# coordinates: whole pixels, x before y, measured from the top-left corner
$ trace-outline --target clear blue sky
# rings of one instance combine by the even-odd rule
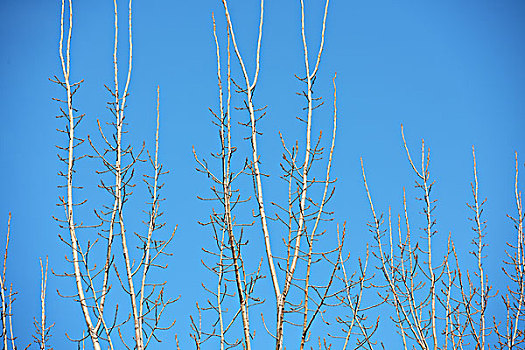
[[[465,203],[469,201],[472,176],[471,146],[476,145],[481,196],[488,197],[485,216],[488,221],[488,274],[496,286],[503,286],[500,268],[505,241],[512,239],[513,229],[505,214],[513,210],[514,151],[519,151],[522,165],[525,158],[525,98],[525,4],[521,1],[361,1],[331,0],[325,50],[316,90],[328,103],[317,113],[319,126],[329,131],[331,111],[331,77],[337,72],[339,120],[334,172],[339,179],[333,208],[338,222],[348,221],[352,252],[357,257],[371,238],[365,226],[370,217],[360,173],[359,157],[364,157],[370,187],[380,211],[400,208],[403,185],[411,190],[414,180],[402,147],[399,125],[403,122],[408,143],[416,153],[422,137],[431,148],[432,170],[436,185],[438,231],[445,237],[450,230],[459,244],[469,243],[471,236]],[[216,149],[216,132],[210,122],[208,107],[217,107],[215,50],[210,15],[214,11],[221,34],[225,31],[222,7],[219,0],[183,1],[134,1],[134,62],[127,118],[132,130],[129,139],[134,145],[153,141],[156,85],[161,87],[161,159],[167,169],[164,210],[168,227],[179,226],[171,249],[174,254],[167,274],[171,296],[181,295],[181,301],[172,309],[177,321],[175,329],[184,344],[189,342],[188,314],[194,313],[194,303],[207,298],[199,283],[211,277],[200,264],[202,246],[211,245],[210,236],[197,222],[209,216],[210,207],[197,200],[196,195],[205,195],[210,184],[195,169],[191,146],[204,155]],[[14,308],[14,327],[20,349],[30,342],[33,316],[39,315],[39,257],[49,256],[51,266],[56,272],[69,271],[63,257],[68,251],[58,238],[59,230],[51,215],[63,215],[57,206],[60,165],[55,144],[65,144],[55,129],[62,124],[53,117],[59,113],[58,104],[50,99],[64,94],[47,79],[60,73],[58,52],[60,1],[1,1],[0,6],[0,100],[2,104],[0,138],[1,243],[4,239],[8,211],[13,212],[11,245],[8,263],[8,279],[19,293]],[[281,154],[277,131],[287,134],[291,140],[302,136],[295,117],[301,113],[302,99],[295,94],[299,86],[293,75],[304,73],[300,32],[299,1],[266,1],[261,63],[262,67],[256,98],[257,105],[268,105],[268,116],[261,124],[261,150],[263,167],[276,178]],[[96,119],[107,120],[111,117],[104,104],[110,97],[102,84],[112,84],[113,5],[111,1],[74,1],[74,28],[72,50],[72,80],[86,79],[78,95],[77,108],[86,115],[80,133],[95,135]],[[63,332],[78,336],[78,305],[58,297],[55,289],[71,290],[73,281],[50,277],[48,289],[48,320],[56,323],[51,344],[58,349],[69,346]],[[257,27],[258,1],[230,1],[230,7],[244,56],[253,58]],[[308,37],[313,51],[317,48],[323,3],[318,0],[307,0]],[[80,164],[78,180],[94,191],[93,173],[101,166],[91,159]],[[261,294],[266,294],[267,308],[274,307],[268,279],[262,281]],[[260,232],[255,228],[249,241],[257,248],[262,244]],[[126,2],[121,2],[121,32],[125,36]],[[129,207],[134,219],[139,217],[141,198]],[[261,328],[257,334],[262,344],[270,341]],[[122,36],[121,63],[125,67],[125,40]],[[268,188],[269,197],[280,199],[282,195]],[[417,204],[412,201],[413,217],[418,213]],[[237,144],[246,146],[239,133]],[[96,193],[91,201],[105,198]],[[173,332],[164,338],[172,343]]]

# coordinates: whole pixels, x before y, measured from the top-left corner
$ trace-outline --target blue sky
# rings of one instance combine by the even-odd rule
[[[514,151],[519,152],[522,165],[525,153],[523,138],[525,105],[525,49],[523,45],[525,5],[522,1],[443,1],[367,2],[331,0],[328,18],[325,49],[316,90],[327,101],[317,114],[316,127],[329,131],[332,100],[331,77],[337,72],[339,122],[333,171],[339,180],[332,208],[337,222],[348,221],[352,255],[359,256],[371,238],[365,224],[370,218],[358,159],[363,156],[372,193],[379,211],[400,210],[403,185],[408,189],[415,217],[419,204],[412,200],[414,178],[401,145],[400,124],[404,123],[406,140],[414,153],[419,150],[421,137],[431,149],[431,169],[436,185],[438,231],[445,237],[451,231],[459,245],[468,243],[472,236],[466,203],[471,200],[472,163],[471,146],[476,146],[481,197],[488,198],[485,215],[488,225],[487,271],[495,286],[505,286],[500,267],[506,240],[512,240],[513,228],[505,213],[513,213]],[[216,62],[210,14],[215,13],[219,34],[226,29],[220,1],[151,1],[134,3],[134,64],[127,116],[131,131],[128,140],[137,147],[144,140],[151,146],[153,139],[157,83],[161,90],[161,159],[167,169],[164,210],[168,228],[178,225],[168,272],[169,292],[182,298],[172,310],[177,320],[175,329],[184,344],[188,343],[188,315],[194,313],[194,303],[207,298],[199,284],[210,277],[200,263],[202,247],[211,244],[209,233],[196,222],[209,216],[210,207],[195,197],[206,194],[210,184],[195,169],[191,146],[204,155],[216,149],[216,134],[207,107],[217,108]],[[20,348],[31,340],[32,318],[39,313],[39,257],[49,256],[51,267],[58,273],[69,269],[63,258],[69,252],[56,236],[60,232],[52,216],[63,215],[57,204],[60,181],[56,173],[61,169],[55,145],[65,143],[55,129],[60,126],[58,104],[50,99],[64,93],[47,79],[60,72],[58,53],[60,5],[58,1],[4,1],[0,1],[0,98],[2,105],[0,137],[1,181],[1,232],[5,231],[8,211],[12,212],[12,237],[8,263],[8,279],[19,293],[14,308],[14,328]],[[295,117],[301,113],[302,99],[295,94],[300,87],[293,75],[304,73],[300,32],[299,1],[270,1],[266,2],[260,78],[255,101],[259,106],[268,105],[268,116],[261,123],[261,160],[265,171],[277,178],[281,151],[277,131],[282,131],[290,141],[304,136]],[[96,134],[96,120],[110,120],[105,104],[110,97],[102,84],[112,84],[113,6],[111,1],[75,1],[72,53],[72,80],[86,79],[77,98],[77,108],[86,115],[80,134]],[[71,290],[73,281],[50,277],[48,289],[48,319],[56,324],[51,344],[56,348],[66,347],[65,331],[79,335],[72,325],[80,325],[76,303],[59,298],[54,290]],[[258,16],[258,1],[233,1],[229,2],[240,46],[252,72]],[[94,172],[101,164],[89,159],[79,164],[78,181],[86,186],[86,195],[93,205],[105,198],[96,188]],[[318,46],[323,4],[320,0],[308,0],[307,5],[308,39],[313,52]],[[121,65],[126,66],[125,13],[121,11]],[[143,199],[137,197],[128,209],[138,226]],[[268,278],[260,288],[272,316],[272,297]],[[255,255],[263,243],[257,225],[250,233]],[[247,146],[240,128],[236,141],[243,153]],[[283,198],[277,187],[268,186],[268,197]],[[260,330],[261,344],[271,341]],[[90,212],[85,210],[86,221],[94,220]],[[164,337],[171,343],[172,332]],[[243,190],[252,195],[249,185]],[[124,11],[126,2],[118,3]]]

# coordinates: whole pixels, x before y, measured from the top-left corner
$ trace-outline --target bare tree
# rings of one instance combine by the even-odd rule
[[[260,300],[252,295],[256,282],[261,278],[260,267],[254,272],[247,272],[243,258],[242,249],[247,243],[243,236],[243,229],[253,223],[244,224],[237,222],[234,212],[239,205],[250,199],[242,198],[237,188],[233,187],[237,178],[246,172],[249,164],[245,162],[239,170],[233,170],[232,159],[237,149],[232,145],[231,128],[231,74],[230,31],[228,27],[226,103],[224,103],[223,80],[221,73],[221,56],[216,31],[215,19],[213,17],[213,32],[216,45],[217,59],[217,71],[219,95],[219,114],[215,113],[210,109],[214,118],[213,122],[219,130],[220,151],[211,155],[220,161],[220,171],[216,176],[205,160],[200,160],[194,150],[194,157],[200,166],[196,170],[206,174],[215,183],[211,188],[213,197],[200,199],[215,201],[219,203],[220,208],[214,208],[209,220],[201,224],[212,228],[216,251],[203,250],[217,259],[212,266],[204,265],[217,276],[217,290],[212,290],[203,285],[206,290],[213,296],[213,301],[208,300],[206,307],[202,308],[197,305],[200,314],[201,310],[216,312],[217,319],[212,326],[212,331],[202,331],[192,318],[193,338],[197,347],[212,337],[218,337],[221,350],[234,347],[243,344],[244,349],[251,349],[251,339],[253,335],[250,331],[249,308],[260,303]],[[236,338],[229,340],[227,335],[239,315],[242,322],[243,336],[242,341]],[[228,317],[227,312],[228,298],[237,298],[238,312]]]
[[[80,304],[88,335],[75,340],[83,344],[85,337],[89,338],[96,350],[102,348],[102,342],[111,349],[115,348],[112,333],[116,330],[121,341],[126,348],[146,349],[152,340],[161,341],[157,336],[157,331],[171,328],[174,324],[161,325],[161,318],[167,306],[176,300],[164,297],[164,282],[151,281],[148,275],[152,268],[163,268],[167,267],[156,260],[168,253],[164,251],[173,238],[175,231],[165,239],[155,232],[165,225],[158,220],[163,213],[158,209],[162,200],[159,193],[163,185],[159,178],[165,173],[158,159],[159,139],[159,89],[157,89],[157,125],[155,139],[155,153],[147,156],[153,169],[153,175],[145,175],[144,181],[150,194],[146,233],[136,233],[136,239],[141,243],[138,248],[138,260],[130,250],[125,222],[125,205],[132,193],[135,166],[143,153],[144,144],[138,152],[134,152],[133,147],[124,145],[125,125],[125,110],[131,78],[133,45],[132,36],[132,0],[129,1],[128,15],[129,52],[126,81],[122,91],[119,83],[117,54],[118,44],[118,15],[117,0],[113,1],[115,23],[113,61],[114,67],[114,88],[106,87],[113,99],[108,106],[116,121],[107,123],[113,134],[108,138],[99,120],[98,127],[104,146],[101,151],[88,135],[89,142],[95,154],[91,157],[101,160],[104,170],[97,172],[101,178],[99,187],[110,195],[112,204],[94,211],[101,223],[93,226],[85,226],[74,218],[75,209],[87,201],[75,202],[73,196],[80,188],[74,183],[75,163],[86,156],[75,151],[86,140],[77,136],[76,131],[84,116],[74,107],[73,98],[82,82],[70,83],[70,52],[73,22],[73,0],[69,0],[67,12],[63,0],[62,5],[59,50],[62,72],[62,78],[55,77],[53,81],[66,89],[66,99],[56,99],[65,105],[58,117],[66,119],[66,125],[62,132],[68,136],[68,147],[57,147],[67,154],[58,158],[67,165],[67,172],[60,173],[66,180],[67,195],[59,198],[66,213],[66,220],[57,219],[69,233],[69,239],[59,236],[71,249],[72,256],[69,260],[73,266],[73,272],[62,275],[75,279],[76,293],[70,297]],[[110,275],[112,268],[129,300],[130,316],[126,319],[118,321],[119,299],[115,299],[112,320],[108,322],[107,311],[107,298],[112,288]],[[89,239],[85,245],[78,239],[78,233],[85,228],[102,228],[94,242]],[[101,240],[105,257],[101,264],[91,263],[90,256]],[[121,251],[120,259],[115,260],[114,237],[120,237]],[[127,340],[127,335],[121,328],[129,322],[133,325],[133,340]],[[67,39],[64,39],[65,26],[64,19],[66,11],[69,15],[69,23],[67,27]],[[112,177],[113,184],[107,184],[106,176]],[[124,266],[125,274],[118,273],[120,266]]]
[[[506,251],[507,259],[505,265],[502,269],[510,281],[506,293],[501,296],[506,309],[506,319],[503,326],[494,320],[495,331],[498,337],[498,342],[495,346],[499,349],[525,349],[525,331],[523,330],[525,322],[525,239],[523,229],[524,213],[522,208],[521,193],[518,186],[518,174],[519,166],[517,152],[515,156],[516,161],[515,174],[515,197],[517,214],[507,216],[513,221],[516,232],[516,243],[507,243],[510,251]]]
[[[368,197],[373,219],[369,225],[376,241],[376,250],[374,254],[379,262],[379,269],[383,276],[385,284],[381,286],[384,292],[380,294],[382,298],[394,307],[396,317],[391,317],[397,327],[405,349],[411,348],[415,345],[422,349],[438,349],[438,331],[437,327],[438,317],[436,306],[438,302],[437,283],[443,275],[446,258],[437,266],[433,260],[432,239],[436,232],[434,228],[435,220],[432,213],[435,207],[435,200],[429,196],[434,183],[430,178],[429,166],[430,158],[429,151],[425,152],[424,141],[421,148],[421,166],[419,170],[414,164],[402,133],[404,143],[410,165],[417,177],[416,186],[422,193],[423,211],[426,221],[422,246],[413,242],[408,215],[406,198],[403,194],[404,216],[404,222],[406,229],[406,237],[402,237],[401,215],[398,216],[398,243],[394,244],[390,211],[388,218],[388,230],[382,228],[384,221],[383,216],[376,213],[366,179],[363,162],[361,162],[365,187]],[[419,259],[419,254],[423,255],[425,260]],[[387,230],[389,235],[384,237]]]
[[[10,348],[14,350],[18,349],[15,343],[16,339],[13,330],[13,304],[16,299],[15,297],[18,293],[13,291],[13,286],[11,283],[8,290],[6,283],[7,259],[9,248],[11,229],[11,213],[9,213],[7,226],[6,243],[4,252],[2,273],[0,277],[1,317],[2,332],[1,337],[3,345],[3,349],[7,350]],[[46,262],[45,273],[41,258],[40,260],[41,272],[41,292],[40,296],[41,304],[41,311],[40,320],[34,319],[34,323],[36,335],[32,335],[38,345],[41,350],[52,349],[48,344],[50,336],[50,331],[55,324],[46,325],[46,310],[45,305],[47,278],[47,257]],[[32,344],[28,344],[24,349],[29,349]]]
[[[328,149],[322,146],[322,132],[316,138],[312,135],[314,111],[323,104],[321,97],[314,96],[313,88],[317,77],[323,51],[329,1],[325,2],[320,45],[313,64],[310,60],[305,29],[305,3],[301,1],[301,35],[305,73],[303,77],[296,76],[306,87],[299,95],[305,98],[305,116],[298,119],[305,124],[305,149],[300,152],[298,140],[290,146],[284,136],[280,133],[283,150],[282,173],[280,177],[287,183],[288,195],[283,204],[271,202],[274,212],[270,215],[263,195],[264,177],[269,176],[261,170],[261,157],[258,146],[258,123],[266,114],[266,107],[256,107],[254,96],[259,77],[264,13],[264,0],[260,1],[260,14],[253,77],[248,73],[243,54],[238,47],[235,34],[236,30],[230,14],[227,0],[222,0],[226,21],[227,53],[227,66],[226,85],[222,76],[220,48],[214,18],[213,32],[216,45],[219,95],[219,113],[211,111],[219,131],[220,150],[211,156],[220,160],[221,166],[218,173],[202,158],[195,156],[199,166],[197,170],[206,174],[213,182],[212,197],[202,199],[217,201],[221,209],[214,209],[209,221],[202,224],[211,226],[215,245],[215,251],[204,250],[216,259],[213,265],[204,264],[218,277],[217,289],[205,288],[213,296],[206,307],[197,306],[199,313],[198,321],[192,317],[192,336],[197,348],[211,337],[218,337],[221,349],[242,345],[246,349],[250,349],[253,336],[248,308],[261,300],[252,296],[254,284],[260,277],[260,266],[254,271],[247,273],[242,251],[244,230],[252,229],[251,223],[243,224],[236,221],[234,210],[240,210],[241,203],[252,202],[231,184],[246,173],[252,178],[255,194],[255,217],[260,221],[269,276],[275,295],[275,331],[270,331],[265,316],[261,315],[266,331],[275,339],[276,349],[284,349],[285,327],[296,328],[301,336],[289,341],[300,349],[304,349],[310,341],[317,342],[319,347],[330,347],[330,338],[311,339],[312,325],[329,324],[324,315],[327,308],[343,305],[351,310],[351,319],[336,316],[337,323],[343,325],[345,349],[351,335],[358,334],[357,346],[372,347],[371,337],[378,325],[366,325],[365,306],[360,304],[364,290],[370,288],[366,270],[368,258],[357,274],[347,274],[343,264],[349,259],[342,256],[346,230],[343,225],[337,244],[329,251],[318,251],[314,244],[328,232],[323,226],[324,221],[331,221],[332,212],[327,210],[327,204],[333,196],[335,179],[331,178],[332,159],[335,147],[337,115],[335,74],[333,80],[334,98],[333,129]],[[238,122],[249,130],[246,139],[250,140],[251,152],[238,170],[232,170],[232,159],[237,150],[233,145],[231,137],[232,97],[241,97],[241,106],[234,109],[248,113],[248,123]],[[202,331],[202,311],[214,310],[217,317],[209,331]],[[243,336],[227,339],[226,335],[238,315],[242,321]],[[242,73],[239,80],[231,76],[231,46]],[[233,317],[225,318],[225,300],[234,297],[237,303]],[[313,281],[314,269],[329,271],[324,281]],[[268,221],[280,222],[286,235],[279,237],[281,229]],[[282,240],[285,249],[274,248],[275,240]],[[236,94],[232,96],[232,84],[236,87]],[[353,332],[354,323],[360,331]],[[276,249],[285,256],[273,253]],[[325,164],[319,167],[324,156]],[[236,287],[228,289],[230,283]],[[354,295],[356,285],[358,292]]]
[[[33,335],[34,341],[39,347],[40,350],[53,349],[49,345],[49,340],[51,336],[51,330],[55,324],[48,325],[47,321],[46,312],[46,291],[47,287],[48,265],[48,258],[46,257],[45,269],[41,259],[40,258],[41,278],[41,291],[40,295],[41,309],[40,319],[34,318],[35,335]]]
[[[8,288],[6,281],[7,259],[10,239],[11,217],[11,213],[9,213],[7,226],[6,243],[4,253],[2,271],[0,278],[1,315],[2,332],[1,337],[3,344],[3,349],[8,350],[10,345],[12,350],[16,350],[15,342],[16,338],[13,333],[13,329],[12,314],[13,316],[12,308],[13,304],[16,299],[17,292],[13,292],[13,286],[11,283]]]
[[[446,301],[442,302],[446,311],[445,348],[449,341],[452,348],[462,348],[463,344],[474,345],[476,349],[485,349],[487,345],[486,336],[490,334],[491,330],[486,323],[486,312],[489,299],[494,296],[491,292],[492,287],[489,283],[483,266],[485,241],[486,231],[486,222],[482,217],[485,200],[480,201],[478,193],[479,187],[475,151],[472,147],[474,181],[471,185],[472,195],[472,204],[467,203],[468,208],[472,211],[473,217],[468,219],[474,223],[472,229],[476,236],[471,241],[473,248],[470,252],[476,260],[477,271],[472,275],[466,269],[466,282],[464,278],[464,273],[455,246],[449,236],[449,251],[452,250],[455,266],[452,270],[448,257],[446,261],[446,273],[449,281],[444,282],[442,291],[446,296]],[[453,295],[456,288],[458,296]]]
[[[475,258],[476,268],[473,274],[461,267],[466,265],[464,261],[460,261],[451,235],[448,236],[448,244],[444,255],[435,263],[436,250],[433,246],[433,239],[437,232],[434,228],[436,223],[434,212],[436,200],[431,198],[430,194],[435,182],[430,179],[430,153],[426,148],[423,140],[421,148],[421,165],[419,170],[413,161],[401,126],[402,139],[409,163],[416,176],[416,188],[422,192],[421,197],[416,199],[424,203],[422,212],[426,224],[422,229],[424,234],[421,240],[415,239],[411,229],[407,199],[403,189],[403,217],[398,214],[398,230],[397,237],[393,234],[390,209],[388,217],[388,229],[383,229],[383,215],[377,215],[369,189],[362,162],[363,177],[373,219],[369,225],[376,241],[374,256],[377,258],[384,284],[380,285],[380,296],[395,309],[395,316],[391,317],[398,330],[405,349],[413,348],[428,349],[462,349],[466,348],[481,349],[491,348],[487,338],[493,329],[486,322],[487,303],[494,295],[483,266],[486,229],[486,222],[482,217],[485,200],[479,201],[479,186],[475,153],[472,147],[474,180],[471,184],[472,202],[467,204],[473,214],[470,219],[473,223],[472,254]],[[403,236],[403,226],[407,232]]]

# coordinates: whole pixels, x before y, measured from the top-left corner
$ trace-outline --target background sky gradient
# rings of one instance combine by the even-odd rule
[[[472,163],[471,146],[476,146],[481,198],[488,197],[485,214],[488,223],[487,274],[497,289],[506,284],[501,268],[506,241],[513,240],[514,229],[506,214],[514,212],[514,151],[519,152],[521,165],[525,157],[523,134],[525,127],[525,3],[521,1],[359,1],[331,0],[328,16],[325,49],[315,91],[327,102],[316,114],[316,130],[331,131],[332,77],[337,71],[338,131],[333,169],[339,183],[330,209],[335,210],[335,222],[347,221],[351,255],[357,259],[372,240],[365,223],[371,219],[358,159],[363,158],[377,210],[400,212],[403,186],[408,190],[413,218],[419,211],[419,204],[413,201],[415,180],[403,150],[399,124],[405,125],[405,136],[415,159],[423,137],[431,150],[431,172],[436,182],[435,188],[437,227],[443,240],[451,232],[466,259],[472,233],[465,203],[471,200]],[[169,268],[162,278],[168,278],[168,295],[182,297],[170,312],[177,320],[174,330],[162,337],[171,345],[176,331],[183,346],[190,343],[188,314],[195,314],[195,301],[204,302],[207,296],[199,285],[213,278],[201,264],[201,247],[212,245],[210,233],[196,222],[207,218],[211,207],[195,198],[209,193],[207,178],[196,172],[192,146],[203,156],[217,149],[217,135],[207,107],[217,108],[216,60],[211,16],[214,12],[223,45],[226,25],[220,0],[180,1],[152,0],[134,2],[134,63],[127,114],[131,132],[126,138],[137,147],[144,139],[150,148],[154,140],[156,88],[160,84],[161,98],[160,158],[170,172],[164,179],[164,216],[169,230],[178,225]],[[64,96],[63,91],[47,79],[61,74],[58,53],[60,1],[2,0],[0,6],[0,100],[2,104],[0,136],[1,246],[4,242],[8,211],[13,214],[7,278],[19,293],[14,306],[14,327],[20,349],[31,341],[33,316],[39,315],[40,270],[37,258],[49,255],[50,267],[57,273],[70,270],[63,257],[70,252],[57,236],[61,232],[51,216],[63,216],[62,208],[57,207],[60,180],[56,145],[66,145],[57,131],[59,107],[51,98]],[[267,184],[277,183],[281,150],[277,131],[283,131],[289,143],[302,136],[303,126],[294,118],[302,113],[303,99],[295,94],[302,88],[293,75],[304,75],[299,1],[266,1],[260,75],[255,101],[258,106],[268,105],[267,116],[261,123],[261,160],[264,171],[273,175]],[[113,1],[75,1],[72,49],[72,81],[86,80],[77,95],[76,106],[86,117],[78,130],[81,136],[96,135],[96,120],[107,121],[112,117],[104,104],[111,98],[103,84],[112,85]],[[57,349],[71,347],[63,333],[81,336],[80,308],[72,301],[57,297],[56,288],[65,294],[73,289],[72,280],[49,276],[47,301],[48,321],[56,323],[51,344]],[[252,73],[258,21],[258,1],[231,0],[229,4],[241,50]],[[95,170],[101,170],[97,160],[87,159],[79,163],[77,181],[85,187],[90,201],[82,214],[88,223],[94,219],[89,206],[108,199],[96,186]],[[307,0],[307,34],[312,53],[317,50],[324,3],[318,0]],[[126,2],[120,1],[120,72],[124,75],[127,62]],[[137,195],[128,207],[133,227],[140,227],[145,190],[137,187]],[[257,225],[248,233],[255,262],[261,257],[262,238]],[[255,315],[274,306],[269,278],[261,282],[259,293],[267,302]],[[248,145],[244,128],[234,130],[241,164]],[[259,328],[255,350],[274,342]],[[268,198],[284,198],[280,185],[265,188]],[[499,297],[491,312],[502,312]],[[236,121],[246,121],[245,114],[237,112]],[[397,335],[383,339],[395,345]],[[252,188],[245,186],[246,195],[252,195]]]

